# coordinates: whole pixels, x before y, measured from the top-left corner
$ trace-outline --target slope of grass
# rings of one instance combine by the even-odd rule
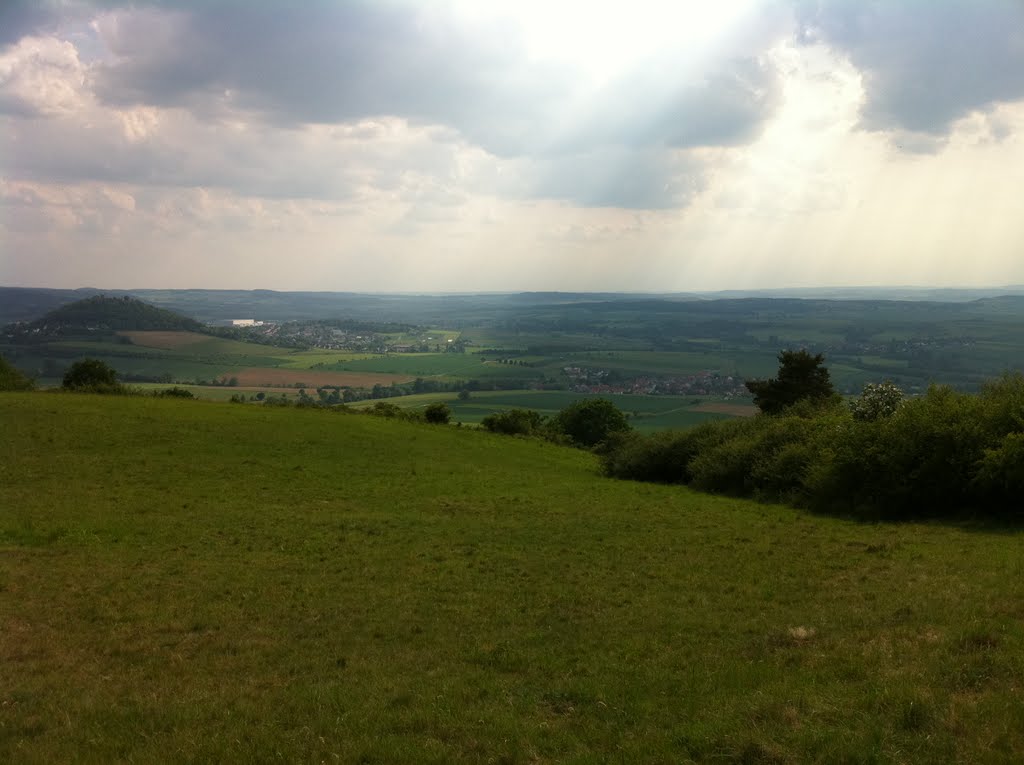
[[[322,412],[200,402],[45,394],[0,395],[0,750],[0,761],[435,762],[1008,762],[1024,755],[1024,609],[1024,558],[1019,534],[923,525],[860,525],[666,487],[602,479],[588,453],[486,433]]]

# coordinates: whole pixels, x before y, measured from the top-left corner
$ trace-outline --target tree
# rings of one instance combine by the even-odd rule
[[[121,389],[117,381],[117,373],[112,367],[97,359],[86,358],[72,364],[65,373],[62,383],[62,387],[69,390],[87,390],[97,392],[115,392]]]
[[[565,435],[576,445],[588,448],[593,447],[605,441],[614,433],[625,432],[631,429],[625,415],[608,399],[588,399],[577,401],[562,410],[551,420],[551,429],[555,432]]]
[[[468,388],[462,388],[458,394],[458,400],[463,401],[469,400],[471,398],[471,394]]]
[[[515,408],[489,415],[483,418],[481,424],[487,431],[509,435],[533,435],[539,433],[543,425],[544,418],[537,412],[533,410]]]
[[[436,402],[426,407],[424,414],[426,421],[433,424],[446,424],[450,422],[451,416],[451,410],[447,404],[443,402]]]
[[[0,355],[0,391],[8,391],[33,390],[35,386],[33,381],[12,365]]]
[[[873,421],[892,416],[902,405],[904,401],[903,391],[891,381],[880,383],[866,383],[860,397],[849,404],[854,419],[862,421]]]
[[[831,383],[829,371],[824,365],[824,357],[820,354],[812,355],[805,348],[798,351],[789,350],[781,351],[778,357],[780,366],[777,377],[765,380],[751,380],[746,382],[747,389],[753,394],[754,402],[763,413],[771,415],[778,414],[800,401],[809,401],[815,404],[823,404],[834,400],[838,397]]]

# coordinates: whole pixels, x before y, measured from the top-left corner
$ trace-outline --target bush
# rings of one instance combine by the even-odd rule
[[[395,404],[385,401],[376,401],[372,406],[365,410],[368,414],[390,418],[402,417],[402,409]]]
[[[35,387],[34,381],[12,365],[4,358],[0,355],[0,391],[24,391],[33,390]]]
[[[86,358],[72,364],[66,372],[62,381],[62,387],[67,390],[82,392],[123,394],[127,392],[125,388],[117,382],[117,373],[112,367],[97,359]]]
[[[864,386],[860,397],[850,403],[850,409],[854,419],[862,421],[873,421],[892,416],[902,405],[904,401],[903,391],[896,385],[889,380],[882,383],[868,383]]]
[[[742,427],[742,421],[729,422],[707,422],[687,431],[665,431],[646,436],[631,432],[615,434],[608,441],[602,457],[603,469],[608,476],[620,478],[669,483],[689,483],[692,479],[690,467],[694,458],[703,451],[726,440],[736,426]]]
[[[608,439],[612,434],[626,432],[631,429],[625,416],[612,402],[605,399],[589,399],[577,401],[562,410],[549,422],[549,427],[554,433],[566,436],[572,444],[587,448],[595,447]]]
[[[178,387],[174,387],[154,392],[153,396],[162,397],[167,397],[189,399],[194,399],[195,397],[191,391]],[[231,398],[234,400],[235,396]]]
[[[451,409],[445,402],[436,402],[427,406],[424,411],[424,417],[427,422],[433,424],[449,424],[451,417]]]
[[[924,397],[908,401],[892,417],[874,421],[852,421],[847,429],[837,436],[821,459],[808,488],[816,509],[832,512],[838,510],[881,519],[938,517],[959,514],[976,505],[978,497],[972,488],[977,467],[994,438],[986,429],[983,416],[984,404],[979,397],[955,392],[949,388],[932,386]]]
[[[522,435],[527,436],[539,434],[543,431],[544,419],[537,411],[517,408],[495,413],[484,417],[480,424],[488,431],[507,435]]]

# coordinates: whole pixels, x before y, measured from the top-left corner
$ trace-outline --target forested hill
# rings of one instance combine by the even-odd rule
[[[56,308],[37,320],[27,324],[8,326],[8,332],[54,335],[75,334],[85,332],[139,330],[175,330],[202,331],[206,328],[196,320],[168,310],[159,308],[131,297],[108,297],[104,295],[97,295]]]

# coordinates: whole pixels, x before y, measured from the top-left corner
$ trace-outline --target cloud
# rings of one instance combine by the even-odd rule
[[[954,123],[974,111],[986,111],[996,104],[1024,99],[1024,5],[1018,0],[945,0],[941,2],[915,3],[884,0],[800,0],[797,14],[805,40],[821,42],[846,53],[863,77],[865,100],[861,111],[862,125],[871,130],[893,130],[941,137],[949,134]],[[904,135],[904,140],[918,151],[934,151],[936,144]]]
[[[72,44],[52,38],[23,37],[17,44],[0,52],[0,114],[11,114],[25,117],[40,116],[54,116],[71,112],[79,106],[86,73],[79,60],[77,51]]]
[[[529,56],[520,29],[494,20],[467,20],[445,3],[377,2],[311,3],[282,10],[264,3],[201,3],[119,10],[102,15],[96,28],[115,59],[96,68],[94,85],[101,101],[119,107],[146,105],[188,108],[202,115],[241,109],[278,124],[338,123],[385,116],[452,127],[470,141],[501,157],[533,154],[558,148],[569,152],[592,148],[595,142],[681,146],[733,144],[752,134],[774,111],[778,75],[749,55],[729,50],[711,64],[708,76],[681,65],[679,50],[636,66],[627,76],[593,94],[579,93],[582,73],[565,64]]]
[[[4,0],[0,5],[0,46],[18,41],[24,36],[36,34],[41,30],[56,24],[61,12],[68,3],[63,3],[52,0]]]

